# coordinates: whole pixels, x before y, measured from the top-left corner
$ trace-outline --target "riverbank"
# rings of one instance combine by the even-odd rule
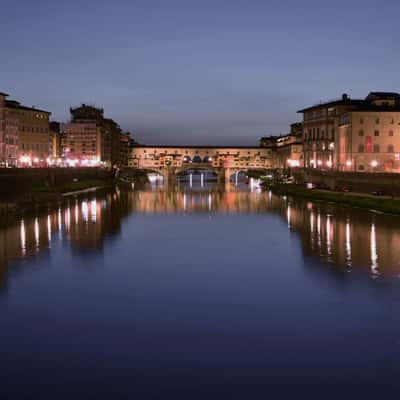
[[[400,215],[400,200],[386,197],[379,197],[358,193],[343,193],[330,191],[326,190],[310,189],[305,188],[304,185],[281,184],[270,187],[273,192],[280,195],[285,195],[319,201],[331,202],[351,207],[356,207],[392,214]]]
[[[78,196],[91,191],[105,191],[112,190],[118,181],[110,177],[104,177],[95,179],[83,179],[78,181],[65,183],[51,186],[33,186],[24,192],[4,194],[0,195],[0,226],[14,220],[19,217],[44,211],[60,205],[68,199],[69,195],[73,195]]]
[[[49,186],[37,186],[32,188],[32,193],[51,193],[62,194],[71,192],[75,192],[88,189],[95,188],[102,188],[111,187],[115,185],[116,181],[112,178],[104,178],[102,179],[86,179],[65,183],[59,185]]]

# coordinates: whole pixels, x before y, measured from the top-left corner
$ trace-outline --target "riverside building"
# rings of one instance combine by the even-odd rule
[[[120,136],[121,130],[118,124],[111,119],[104,118],[104,110],[93,106],[83,104],[79,107],[70,109],[71,115],[71,122],[63,125],[63,131],[61,140],[61,144],[63,157],[66,163],[72,166],[77,165],[102,165],[110,167],[120,164]]]
[[[400,94],[391,92],[372,92],[364,99],[351,99],[345,94],[339,99],[319,104],[300,110],[303,115],[303,150],[304,164],[305,168],[332,169],[342,171],[365,172],[400,172]]]
[[[7,100],[8,95],[2,93],[0,96],[0,111],[2,122],[0,145],[0,166],[42,166],[46,165],[50,153],[49,149],[50,145],[49,120],[50,112],[32,107],[28,107],[15,100]]]
[[[0,92],[0,167],[17,166],[18,148],[18,130],[17,121],[14,113],[10,113],[6,105],[6,98],[9,95]]]

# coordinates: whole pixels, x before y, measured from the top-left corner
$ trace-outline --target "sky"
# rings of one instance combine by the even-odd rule
[[[0,0],[0,90],[25,104],[52,111],[52,120],[69,121],[69,107],[85,103],[103,107],[106,116],[115,120],[137,140],[144,144],[219,145],[256,145],[260,136],[288,133],[290,123],[298,121],[302,118],[296,111],[312,104],[338,97],[344,92],[355,98],[363,98],[372,90],[400,91],[400,58],[399,33],[400,1],[353,0],[328,2],[309,0],[242,0],[152,0],[76,1],[32,0],[15,2]]]

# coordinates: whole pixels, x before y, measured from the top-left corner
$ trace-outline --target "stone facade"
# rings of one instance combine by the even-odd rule
[[[74,163],[78,161],[86,160],[89,162],[98,163],[101,159],[101,147],[102,143],[101,136],[101,128],[94,122],[75,122],[63,124],[63,134],[61,139],[62,155],[63,158]]]
[[[371,172],[400,172],[400,111],[382,110],[368,110],[363,110],[350,112],[344,115],[342,119],[339,123],[339,138],[337,151],[338,169],[344,171]]]
[[[4,93],[0,93],[0,166],[4,167],[15,166],[17,165],[18,151],[18,125],[17,116],[13,111],[8,109],[6,97],[8,97],[8,95]]]
[[[120,161],[120,138],[121,130],[118,124],[111,119],[104,118],[104,110],[88,105],[83,104],[79,107],[70,109],[71,115],[71,123],[65,124],[62,137],[62,152],[64,157],[68,159],[79,160],[94,160],[110,167],[118,165]]]
[[[131,146],[130,156],[128,162],[129,167],[158,171],[166,178],[171,175],[178,174],[190,169],[197,168],[210,169],[217,173],[220,177],[224,178],[236,172],[254,169],[265,170],[274,168],[273,157],[273,151],[271,148],[253,147],[204,147],[200,146],[196,147],[172,146]]]
[[[6,116],[6,122],[8,134],[8,142],[14,143],[13,156],[19,165],[32,166],[44,166],[47,162],[47,160],[50,155],[50,136],[49,117],[51,113],[46,111],[31,107],[22,106],[18,101],[5,100]]]
[[[400,172],[400,95],[396,93],[380,92],[372,92],[364,99],[351,100],[347,95],[343,95],[342,99],[313,106],[299,111],[303,116],[303,144],[304,164],[305,168],[315,168],[323,170],[335,169],[341,171],[376,172]]]

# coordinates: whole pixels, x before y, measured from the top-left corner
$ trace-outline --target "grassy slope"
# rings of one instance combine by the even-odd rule
[[[313,200],[318,200],[337,203],[353,207],[357,207],[385,212],[385,213],[400,214],[400,200],[365,196],[356,194],[332,192],[321,190],[311,189],[313,190],[307,189],[302,186],[290,185],[276,185],[271,189],[276,193],[280,194],[297,196]]]

